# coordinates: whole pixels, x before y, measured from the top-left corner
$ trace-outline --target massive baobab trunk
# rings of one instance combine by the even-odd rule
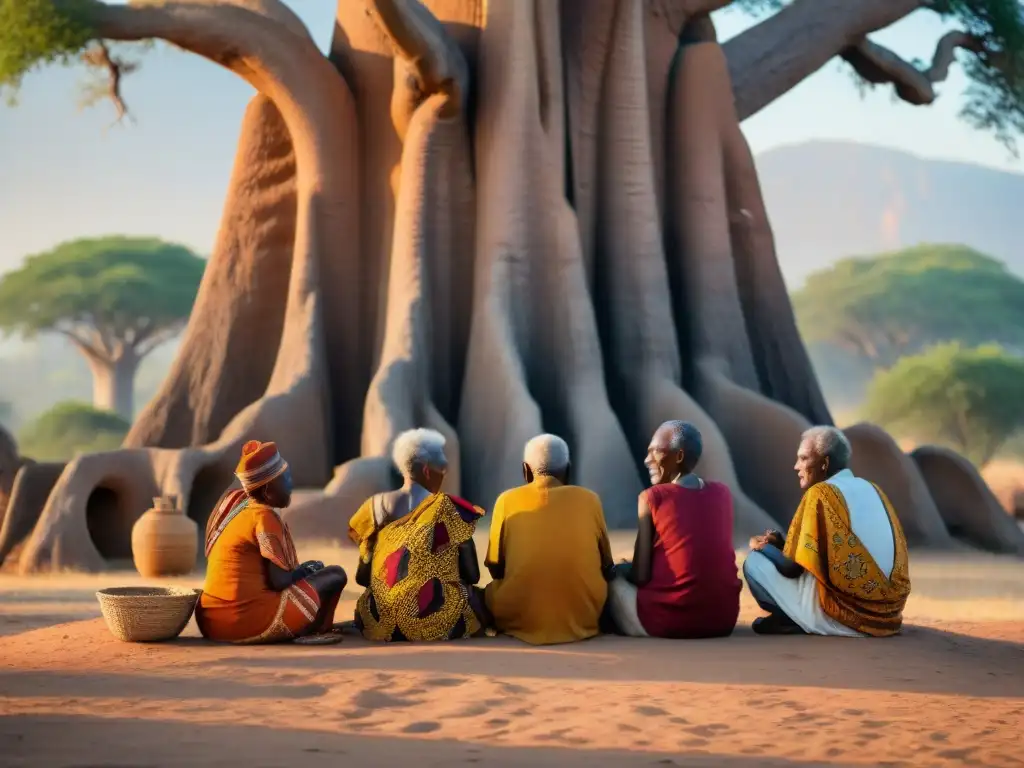
[[[275,1],[193,2],[103,9],[100,35],[118,40],[160,36],[235,70],[260,90],[246,113],[220,234],[175,366],[120,452],[78,458],[65,469],[23,553],[20,567],[101,566],[103,555],[89,539],[84,518],[112,499],[111,525],[123,525],[142,496],[160,489],[188,500],[188,514],[202,520],[227,484],[240,441],[254,437],[277,440],[301,484],[325,490],[288,512],[296,535],[343,538],[348,517],[365,497],[394,483],[387,450],[398,431],[423,424],[449,436],[453,487],[485,506],[516,480],[523,442],[544,429],[569,439],[577,481],[600,492],[611,526],[632,525],[642,457],[651,432],[664,419],[695,421],[705,435],[704,475],[726,482],[734,491],[738,538],[787,521],[799,497],[789,464],[803,428],[831,421],[794,322],[749,148],[738,125],[773,89],[780,94],[870,31],[908,13],[879,2],[853,24],[848,15],[826,22],[828,39],[770,58],[791,15],[749,39],[764,85],[716,42],[708,12],[728,3],[716,0],[340,0],[330,61],[316,51],[296,19]],[[950,540],[919,474],[906,481],[916,543],[947,545]],[[918,471],[904,455],[881,451],[872,469],[902,479]],[[1024,540],[1000,533],[1005,548],[1024,552]],[[807,14],[810,3],[796,0],[787,13]],[[732,80],[743,86],[734,102]]]

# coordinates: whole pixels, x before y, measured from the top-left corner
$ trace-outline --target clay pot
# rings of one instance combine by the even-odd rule
[[[139,573],[145,577],[152,577],[186,575],[191,573],[196,563],[198,544],[198,525],[177,507],[177,498],[172,495],[153,499],[154,507],[143,514],[134,525],[132,531],[132,550],[134,563]]]

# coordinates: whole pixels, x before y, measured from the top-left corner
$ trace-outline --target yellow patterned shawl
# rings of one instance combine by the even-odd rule
[[[473,605],[469,587],[461,582],[458,555],[459,546],[471,539],[483,510],[455,497],[439,493],[423,500],[410,514],[377,528],[371,501],[363,505],[350,522],[350,537],[357,538],[364,561],[371,557],[371,583],[357,602],[357,621],[365,638],[376,641],[402,639],[412,641],[446,640],[472,636],[480,631],[481,625]]]
[[[789,528],[784,554],[810,572],[818,582],[820,600],[825,614],[846,626],[870,636],[888,636],[900,632],[903,611],[910,589],[907,548],[902,528],[888,498],[875,486],[888,514],[894,537],[894,564],[890,577],[886,578],[867,550],[852,531],[848,507],[841,493],[829,483],[821,482],[807,490]]]

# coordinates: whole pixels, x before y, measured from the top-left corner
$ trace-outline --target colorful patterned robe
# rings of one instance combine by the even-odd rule
[[[459,570],[459,547],[471,539],[483,510],[455,497],[439,493],[425,499],[409,515],[378,527],[373,507],[376,497],[367,500],[350,521],[350,536],[360,547],[361,559],[371,563],[371,583],[357,602],[356,621],[366,639],[377,641],[435,641],[470,637],[480,632],[481,623],[474,607],[475,599],[472,587],[463,583]]]

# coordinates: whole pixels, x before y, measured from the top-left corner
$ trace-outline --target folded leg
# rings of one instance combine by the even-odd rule
[[[348,580],[346,572],[339,566],[328,566],[306,577],[305,581],[315,589],[320,599],[320,606],[314,619],[304,634],[314,634],[325,633],[331,630],[334,622],[334,615],[339,601]]]
[[[637,609],[637,587],[620,576],[616,576],[608,585],[607,609],[617,629],[621,634],[631,637],[650,637],[639,620]]]

